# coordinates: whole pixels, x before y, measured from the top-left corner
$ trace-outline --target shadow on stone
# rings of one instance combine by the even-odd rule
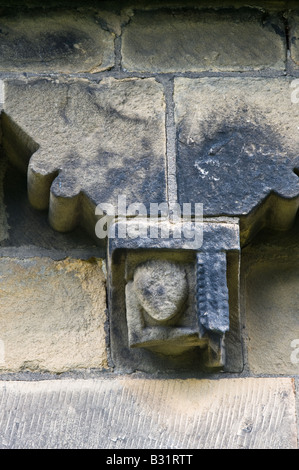
[[[41,248],[59,250],[85,248],[92,247],[95,243],[83,228],[79,227],[68,233],[60,233],[51,228],[48,221],[48,211],[38,211],[31,206],[28,200],[26,175],[21,172],[9,163],[7,167],[4,179],[4,204],[6,208],[9,238],[1,243],[1,246],[23,246],[30,245],[37,246]]]

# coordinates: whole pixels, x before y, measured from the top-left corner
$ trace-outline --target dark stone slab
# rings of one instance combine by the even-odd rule
[[[254,212],[266,201],[269,205],[267,213],[261,211],[257,218],[260,226],[268,223],[276,228],[288,228],[293,221],[299,205],[298,150],[298,130],[299,106],[293,103],[289,79],[219,78],[189,80],[191,79],[176,79],[175,96],[178,147],[177,164],[177,174],[179,202],[202,203],[204,216],[237,216],[243,219]]]
[[[112,33],[101,27],[101,18],[87,10],[83,11],[72,9],[56,9],[49,10],[37,8],[30,10],[3,9],[0,20],[0,71],[35,72],[41,73],[50,72],[62,72],[66,73],[79,72],[97,72],[109,69],[114,65],[114,37]]]

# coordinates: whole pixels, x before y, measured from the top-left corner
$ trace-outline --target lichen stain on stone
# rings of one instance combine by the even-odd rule
[[[18,59],[36,61],[36,57],[38,57],[40,61],[52,61],[56,58],[65,57],[69,55],[82,55],[83,51],[79,48],[75,46],[79,43],[90,40],[89,38],[80,32],[68,31],[63,30],[61,31],[55,31],[36,34],[35,40],[28,39],[26,36],[22,35],[17,42],[11,41],[9,34],[6,41],[5,38],[1,38],[0,51],[9,49],[13,58]]]

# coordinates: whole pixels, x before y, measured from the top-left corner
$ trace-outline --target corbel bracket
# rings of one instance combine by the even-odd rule
[[[221,368],[238,369],[241,365],[236,363],[235,359],[227,358],[226,336],[231,335],[234,339],[234,348],[240,342],[238,293],[239,289],[239,265],[240,239],[238,218],[213,219],[195,223],[186,232],[184,222],[173,224],[166,220],[159,221],[159,234],[169,233],[169,237],[150,237],[153,222],[148,219],[135,218],[123,220],[112,227],[113,238],[109,237],[108,250],[109,283],[108,281],[112,359],[117,369],[153,371],[185,369],[196,371],[207,368],[217,369]],[[132,237],[118,238],[117,233],[124,233],[124,223]],[[176,238],[172,237],[175,232]]]

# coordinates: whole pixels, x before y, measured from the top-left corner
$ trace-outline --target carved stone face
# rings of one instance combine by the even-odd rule
[[[137,267],[134,276],[134,288],[139,301],[144,310],[157,322],[165,322],[169,320],[179,313],[188,295],[188,285],[184,268],[176,263],[164,260],[152,260]]]

